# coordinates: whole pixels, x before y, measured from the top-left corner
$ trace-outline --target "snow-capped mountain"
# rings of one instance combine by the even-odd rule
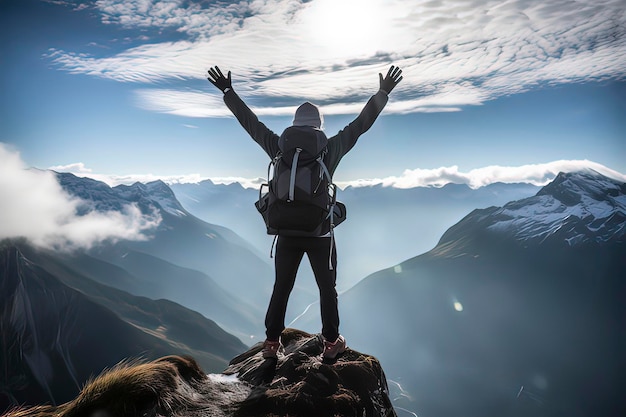
[[[549,232],[543,232],[545,236],[556,235],[563,237],[568,244],[573,245],[580,243],[597,243],[615,241],[624,241],[626,234],[626,183],[621,183],[604,176],[594,171],[589,171],[565,174],[561,173],[555,180],[538,193],[537,198],[541,199],[558,201],[561,205],[552,212],[560,214],[551,219],[549,215],[545,216],[534,214],[526,218],[537,217]],[[577,228],[563,227],[576,221]],[[506,213],[514,217],[515,213]],[[493,227],[502,227],[497,224]],[[532,232],[527,234],[533,236]]]
[[[104,183],[96,180],[84,177],[78,177],[69,173],[56,173],[57,178],[62,187],[71,194],[82,199],[87,205],[86,209],[94,209],[100,211],[120,210],[129,203],[136,203],[144,214],[149,213],[154,209],[159,209],[175,216],[185,216],[189,214],[178,201],[170,188],[163,182],[159,180],[145,184],[137,182],[131,185],[122,185],[111,187]]]
[[[443,235],[438,246],[448,253],[451,247],[458,244],[461,237],[467,238],[468,232],[473,231],[475,235],[480,234],[481,238],[511,239],[523,245],[542,244],[576,246],[586,244],[600,244],[610,242],[624,242],[626,238],[626,185],[590,170],[570,173],[560,173],[552,182],[541,189],[535,196],[507,203],[501,207],[493,207],[474,211]]]
[[[141,183],[136,183],[130,186],[120,185],[114,188],[114,189],[122,200],[137,202],[142,206],[153,204],[157,206],[162,210],[172,215],[180,217],[190,215],[183,207],[176,198],[170,187],[160,180],[145,184]]]
[[[381,360],[391,385],[402,388],[395,405],[421,415],[508,416],[592,417],[626,415],[626,401],[620,389],[626,382],[623,329],[626,313],[623,298],[626,293],[626,249],[624,207],[625,185],[592,172],[563,173],[534,196],[487,209],[475,210],[449,229],[434,249],[369,276],[340,296],[342,319],[341,330],[351,343],[362,346]],[[308,330],[306,316],[296,326]]]
[[[113,283],[113,277],[121,274],[104,274],[84,257],[64,260],[100,282],[143,296],[171,299],[204,314],[240,337],[248,339],[254,329],[262,336],[263,327],[260,319],[273,282],[273,274],[269,263],[258,255],[245,240],[228,228],[204,222],[191,214],[179,203],[171,189],[163,182],[157,181],[146,184],[138,183],[128,186],[111,187],[101,182],[68,174],[58,174],[59,182],[67,192],[82,199],[86,210],[119,211],[129,204],[134,204],[146,215],[158,215],[161,220],[159,226],[150,233],[149,239],[142,241],[121,241],[103,244],[90,249],[85,255],[118,267],[137,279],[121,278]]]

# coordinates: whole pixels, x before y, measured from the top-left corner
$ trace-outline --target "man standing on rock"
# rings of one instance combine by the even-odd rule
[[[320,299],[322,326],[322,335],[324,339],[324,359],[333,360],[346,349],[346,342],[339,332],[339,319],[336,286],[336,267],[337,259],[336,250],[330,235],[325,233],[319,236],[290,236],[278,234],[275,257],[275,284],[265,319],[266,337],[263,347],[263,358],[276,358],[280,343],[280,336],[285,327],[284,323],[288,299],[294,285],[298,268],[305,253],[309,259],[320,293]],[[343,157],[356,143],[358,138],[370,128],[388,101],[388,95],[402,79],[400,67],[391,66],[386,76],[379,74],[379,91],[370,98],[357,118],[329,139],[323,159],[331,177]],[[259,144],[272,160],[279,154],[279,140],[280,136],[265,126],[233,90],[230,70],[226,77],[217,66],[208,70],[208,80],[224,93],[224,102],[253,140]],[[305,102],[296,111],[292,126],[321,131],[323,123],[323,118],[317,106],[309,102]]]

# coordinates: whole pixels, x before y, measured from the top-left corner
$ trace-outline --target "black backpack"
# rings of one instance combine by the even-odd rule
[[[345,206],[336,200],[336,185],[332,183],[332,178],[323,160],[327,150],[328,139],[322,131],[311,127],[293,126],[286,129],[280,137],[278,142],[279,152],[268,166],[268,182],[260,187],[260,198],[255,205],[263,217],[269,234],[291,236],[321,236],[331,232],[333,227],[345,220]],[[262,192],[267,188],[267,193]]]

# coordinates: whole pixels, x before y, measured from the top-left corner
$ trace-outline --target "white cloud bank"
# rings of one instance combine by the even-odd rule
[[[444,167],[433,169],[407,169],[399,176],[392,176],[384,178],[364,179],[352,181],[337,181],[337,185],[344,189],[349,186],[360,187],[380,185],[387,187],[402,188],[427,187],[440,187],[449,183],[460,184],[465,184],[472,188],[477,188],[495,183],[528,183],[540,186],[545,185],[555,178],[559,172],[570,172],[591,169],[616,180],[626,182],[626,175],[594,162],[586,160],[562,160],[539,164],[525,165],[516,167],[496,166],[491,166],[474,169],[464,172],[459,171],[458,166]],[[146,175],[141,174],[120,176],[97,174],[88,169],[81,162],[69,165],[50,167],[54,170],[73,173],[78,176],[89,177],[106,183],[111,186],[140,182],[144,183],[157,180],[161,180],[169,184],[192,183],[198,183],[205,180],[210,180],[217,184],[229,184],[237,182],[246,188],[257,188],[267,179],[261,178],[252,179],[239,177],[217,178],[210,178],[195,174],[168,176],[160,176],[152,174]]]
[[[626,175],[613,170],[595,162],[584,160],[562,160],[541,164],[532,164],[515,167],[497,166],[491,166],[474,169],[467,172],[459,171],[458,166],[444,167],[433,169],[423,169],[405,170],[401,176],[392,176],[380,179],[368,179],[342,183],[340,185],[344,187],[349,185],[357,187],[379,185],[397,188],[432,187],[441,187],[448,183],[465,184],[472,188],[477,188],[495,183],[528,183],[540,186],[545,185],[554,179],[559,172],[572,172],[590,169],[617,180],[626,182]]]
[[[112,211],[106,212],[90,211],[83,215],[78,215],[77,210],[85,208],[85,202],[66,193],[57,181],[52,172],[29,169],[25,166],[18,153],[0,143],[0,240],[11,238],[25,238],[34,245],[62,250],[69,250],[77,248],[87,248],[104,241],[114,241],[119,239],[142,240],[147,238],[145,233],[156,227],[161,222],[158,214],[144,216],[136,205],[126,205],[122,212]],[[75,164],[72,168],[85,170],[84,166]]]
[[[451,0],[447,1],[389,0],[315,0],[304,2],[297,0],[252,0],[233,3],[217,2],[196,3],[179,0],[98,0],[95,4],[103,22],[131,29],[176,29],[185,40],[160,43],[147,39],[144,44],[110,56],[89,55],[51,49],[49,57],[63,70],[126,82],[151,85],[137,90],[138,104],[146,109],[191,117],[222,117],[228,114],[217,91],[205,80],[206,88],[198,90],[197,81],[205,78],[207,69],[215,64],[233,72],[234,87],[253,101],[258,114],[292,114],[292,108],[284,102],[318,101],[326,114],[352,113],[378,86],[377,72],[385,72],[389,64],[399,65],[404,71],[404,80],[393,93],[394,97],[386,111],[400,113],[459,110],[462,105],[477,105],[501,96],[525,91],[537,84],[553,84],[624,78],[626,74],[626,6],[623,0]],[[180,89],[152,88],[155,83],[176,79]]]

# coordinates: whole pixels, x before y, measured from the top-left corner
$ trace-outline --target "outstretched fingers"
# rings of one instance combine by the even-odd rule
[[[384,79],[381,73],[379,73],[380,84],[380,88],[388,93],[390,93],[395,87],[402,79],[402,70],[398,67],[392,65],[389,69],[386,76],[385,75]]]
[[[227,89],[232,89],[231,82],[231,73],[229,70],[226,77],[225,77],[219,67],[215,66],[215,67],[209,69],[207,78],[212,84],[223,92],[227,91]]]
[[[214,68],[210,68],[208,71],[209,75],[213,80],[214,81],[216,81],[221,78],[224,78],[224,76],[219,67],[215,66]]]
[[[402,79],[402,70],[398,67],[392,65],[389,69],[387,74],[387,78],[391,78],[396,84],[400,82]]]

